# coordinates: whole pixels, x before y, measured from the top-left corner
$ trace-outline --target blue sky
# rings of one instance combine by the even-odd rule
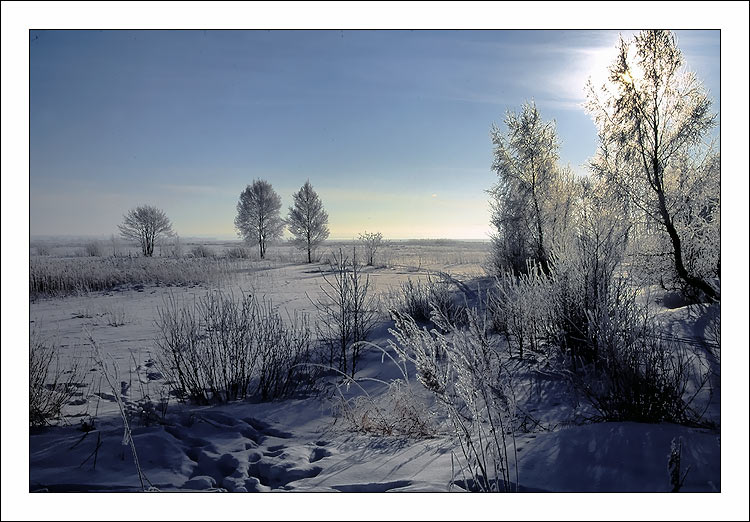
[[[352,238],[362,231],[381,231],[390,238],[434,237],[483,238],[490,232],[486,190],[494,183],[489,132],[492,123],[501,124],[506,110],[517,110],[525,100],[535,100],[544,118],[556,120],[561,143],[561,161],[581,173],[596,149],[595,125],[581,107],[587,77],[602,81],[613,56],[618,31],[34,31],[30,32],[30,222],[32,235],[110,235],[129,208],[148,202],[165,209],[180,236],[237,237],[232,224],[239,192],[256,178],[267,179],[282,197],[284,214],[295,191],[309,178],[329,211],[331,238]],[[686,61],[708,88],[719,111],[719,31],[677,31]]]

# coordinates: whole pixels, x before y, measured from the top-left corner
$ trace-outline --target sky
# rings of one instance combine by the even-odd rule
[[[237,238],[233,223],[240,192],[256,178],[269,181],[282,198],[282,214],[286,214],[294,194],[308,178],[328,210],[331,239],[350,239],[365,231],[379,231],[391,239],[426,238],[486,239],[491,231],[487,190],[493,185],[491,125],[501,126],[506,113],[533,99],[545,120],[555,120],[560,141],[560,161],[582,175],[598,144],[594,124],[582,107],[587,79],[602,83],[620,34],[629,39],[633,31],[264,31],[30,31],[30,235],[110,236],[128,210],[144,203],[161,207],[171,219],[175,231],[184,237]],[[686,64],[705,84],[719,112],[719,31],[676,31]]]

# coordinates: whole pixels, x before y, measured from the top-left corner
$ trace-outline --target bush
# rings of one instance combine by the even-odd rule
[[[466,488],[481,491],[513,491],[511,464],[515,470],[516,489],[518,484],[518,469],[515,448],[515,400],[511,373],[504,365],[485,318],[480,316],[476,310],[468,309],[466,313],[467,328],[459,328],[438,313],[433,317],[444,332],[419,327],[410,316],[392,311],[396,329],[391,331],[396,341],[389,340],[389,345],[402,359],[415,364],[418,380],[435,396],[447,415],[454,429],[454,435],[463,452],[459,460]]]
[[[100,241],[95,240],[88,243],[84,246],[84,251],[87,256],[92,257],[101,257],[103,254],[103,249],[102,245]]]
[[[305,385],[312,383],[311,371],[303,364],[309,362],[311,351],[310,333],[306,318],[296,315],[286,324],[270,302],[259,301],[253,296],[242,296],[240,300],[220,292],[210,292],[189,306],[181,306],[174,296],[169,296],[158,310],[157,322],[161,335],[156,344],[159,352],[160,367],[179,397],[203,404],[223,402],[256,396],[265,401],[290,395]]]
[[[85,373],[75,360],[67,370],[61,367],[59,356],[55,352],[54,347],[47,345],[33,330],[30,334],[29,357],[29,414],[30,426],[37,427],[51,424],[53,420],[59,419],[63,408],[77,393],[79,388],[84,387]]]
[[[589,353],[595,354],[594,364],[587,367],[587,371],[578,373],[578,384],[604,421],[667,422],[682,424],[698,424],[702,415],[691,408],[691,402],[708,381],[709,373],[700,369],[707,366],[685,344],[663,337],[658,330],[658,324],[649,312],[648,305],[637,305],[635,291],[619,292],[608,301],[587,313],[588,322],[587,326]]]
[[[546,328],[549,323],[551,290],[549,279],[538,265],[528,262],[526,270],[517,276],[510,272],[496,278],[493,290],[488,293],[488,304],[494,328],[505,335],[510,352],[515,345],[520,358],[524,358],[524,347],[537,352],[546,333]]]
[[[373,266],[375,256],[380,249],[386,245],[381,232],[373,233],[364,232],[359,234],[359,242],[364,246],[367,266]]]
[[[410,279],[400,285],[399,292],[391,299],[390,308],[412,317],[415,321],[423,323],[429,321],[434,311],[447,318],[451,323],[457,319],[461,308],[455,304],[450,288],[451,281],[442,274],[439,280],[433,280],[429,275],[426,281],[419,280],[414,281]]]
[[[576,233],[570,245],[557,248],[551,259],[551,279],[554,308],[551,329],[556,342],[575,360],[580,358],[585,362],[593,362],[597,355],[590,352],[591,346],[588,342],[589,312],[597,308],[602,309],[617,301],[633,282],[623,276],[621,268],[631,231],[631,224],[626,218],[626,209],[601,185],[584,185],[583,197],[578,206],[576,216]]]
[[[251,257],[251,250],[245,247],[239,246],[237,247],[233,247],[227,250],[226,257],[230,259],[247,259]]]
[[[164,254],[166,257],[177,258],[182,258],[184,249],[179,235],[175,234],[169,241],[160,243],[160,254]],[[113,249],[116,257],[116,248],[114,235],[112,239],[113,243]]]
[[[328,364],[345,374],[354,375],[362,342],[367,340],[375,324],[377,313],[377,304],[374,295],[370,293],[369,276],[363,276],[360,265],[357,260],[355,247],[351,261],[339,250],[338,254],[334,253],[330,262],[330,275],[323,275],[325,285],[321,286],[322,296],[316,301],[311,302],[319,311],[319,319],[316,324],[318,336],[328,351]]]
[[[628,225],[613,211],[607,211],[601,200],[583,200],[579,209],[575,241],[564,248],[559,248],[551,255],[548,276],[531,263],[523,275],[517,276],[509,274],[497,279],[495,291],[489,298],[489,307],[495,326],[523,356],[524,346],[537,350],[544,345],[549,350],[558,347],[566,360],[576,383],[597,410],[599,420],[614,421],[698,423],[701,415],[690,408],[692,400],[708,381],[708,373],[699,368],[703,363],[687,346],[659,335],[659,325],[649,313],[648,305],[637,305],[639,291],[621,271],[621,262],[628,237]]]
[[[197,258],[207,258],[214,257],[214,253],[211,249],[204,245],[195,245],[191,250],[192,257]]]

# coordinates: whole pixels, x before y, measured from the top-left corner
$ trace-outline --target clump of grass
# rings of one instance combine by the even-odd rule
[[[390,330],[396,341],[389,340],[388,344],[404,362],[408,361],[416,367],[417,380],[432,393],[453,426],[455,439],[461,450],[459,461],[464,485],[470,489],[480,491],[517,491],[519,477],[515,439],[516,403],[512,373],[506,365],[494,338],[490,333],[487,319],[475,310],[466,308],[465,327],[451,323],[439,314],[434,315],[438,328],[429,331],[424,327],[420,328],[410,316],[393,311],[392,316],[395,322],[395,329]]]
[[[116,307],[112,306],[106,308],[102,314],[105,319],[108,326],[116,327],[123,326],[126,322],[126,315],[124,307]]]
[[[370,378],[358,378],[344,374],[344,378],[336,387],[337,394],[334,400],[334,414],[345,423],[346,427],[353,431],[382,436],[404,436],[412,438],[426,438],[433,437],[437,431],[432,413],[423,401],[414,392],[403,361],[399,363],[388,354],[401,372],[402,377],[388,382]],[[367,392],[358,382],[363,380],[375,381],[386,387],[386,392],[376,397]],[[349,389],[353,383],[360,393],[347,397],[342,389]],[[387,352],[375,344],[385,355]]]

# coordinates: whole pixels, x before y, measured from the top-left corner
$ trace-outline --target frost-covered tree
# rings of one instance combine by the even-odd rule
[[[372,266],[374,263],[374,258],[377,252],[384,244],[383,236],[381,232],[369,233],[365,231],[365,232],[359,234],[359,240],[365,248],[365,253],[367,261],[367,266]]]
[[[523,104],[521,113],[508,112],[505,119],[506,133],[493,124],[491,136],[494,147],[494,158],[492,169],[498,174],[498,182],[490,189],[492,212],[491,221],[496,230],[493,239],[494,263],[499,271],[511,269],[518,274],[526,269],[528,260],[539,263],[544,271],[548,273],[550,255],[553,247],[568,226],[573,204],[573,180],[571,174],[558,166],[558,153],[559,145],[554,121],[544,122],[534,103]]]
[[[718,190],[719,160],[707,138],[716,121],[707,92],[694,74],[683,67],[683,57],[672,32],[660,30],[641,31],[632,42],[620,40],[617,50],[617,57],[609,69],[609,83],[597,91],[589,81],[587,107],[597,125],[600,143],[598,153],[592,164],[594,171],[617,189],[623,199],[627,199],[634,214],[640,214],[647,224],[654,224],[665,237],[676,276],[689,289],[700,291],[712,300],[719,300],[719,292],[707,280],[720,272],[718,239],[719,194]],[[702,250],[707,251],[714,269],[706,272],[705,264],[691,258]]]
[[[312,251],[329,236],[328,215],[324,208],[321,200],[308,180],[297,193],[293,194],[294,206],[289,208],[287,222],[289,230],[294,237],[292,241],[299,249],[307,251],[308,264],[312,262]]]
[[[155,245],[161,238],[173,235],[171,221],[162,210],[152,206],[144,205],[131,210],[125,215],[122,225],[118,225],[121,236],[127,240],[137,241],[140,244],[143,256],[152,257]]]
[[[285,224],[279,213],[281,206],[281,198],[273,189],[270,183],[264,180],[254,180],[252,184],[247,186],[241,193],[237,207],[237,215],[234,222],[239,234],[247,243],[258,243],[261,260],[265,257],[267,244],[281,237]]]

